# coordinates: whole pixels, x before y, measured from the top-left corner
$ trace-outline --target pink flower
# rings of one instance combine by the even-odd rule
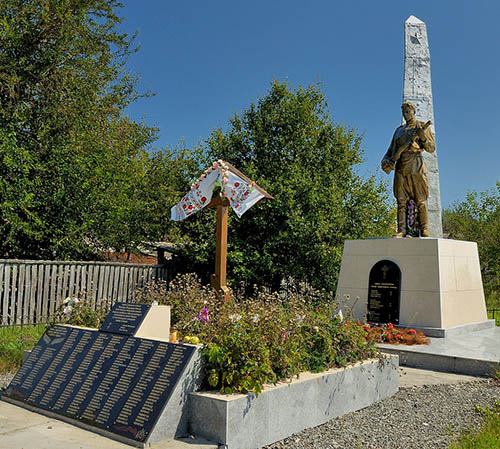
[[[203,323],[209,323],[210,321],[209,314],[209,310],[208,308],[204,306],[200,312],[198,314],[197,320]]]
[[[220,165],[216,162],[214,162],[212,166],[213,169],[217,169],[219,166]]]
[[[222,182],[223,184],[224,182],[224,184],[228,182],[230,180],[226,177],[223,177]]]
[[[200,179],[202,182],[205,178],[205,174],[202,174],[200,178]]]

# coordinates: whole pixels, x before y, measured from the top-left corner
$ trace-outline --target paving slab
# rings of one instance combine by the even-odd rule
[[[378,348],[383,352],[400,355],[400,365],[431,370],[478,376],[491,376],[500,370],[500,326],[463,335],[441,338],[430,338],[431,343],[427,345],[399,345],[379,344]]]
[[[58,420],[36,413],[0,400],[0,449],[127,449],[132,447],[124,444]],[[170,440],[151,445],[151,449],[218,449],[217,443],[196,439],[187,438],[179,440]]]
[[[437,371],[406,367],[399,367],[399,388],[420,387],[428,385],[453,384],[467,382],[473,382],[481,379],[481,377],[457,374]]]

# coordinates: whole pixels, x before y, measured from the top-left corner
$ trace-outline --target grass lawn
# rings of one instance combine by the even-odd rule
[[[496,405],[490,409],[480,410],[484,417],[484,421],[479,431],[474,432],[468,431],[463,432],[458,438],[457,441],[450,445],[449,449],[496,449],[500,448],[500,402],[497,401]]]
[[[495,317],[496,326],[500,326],[500,311],[497,311],[496,310],[494,319]],[[493,318],[493,312],[488,312],[488,318],[491,319]]]
[[[46,325],[39,325],[35,326],[13,326],[0,328],[0,373],[5,373],[17,371],[21,365],[23,351],[32,349],[43,333],[46,329]]]

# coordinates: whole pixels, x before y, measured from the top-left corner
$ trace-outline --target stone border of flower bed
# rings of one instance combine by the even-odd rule
[[[317,426],[331,419],[368,406],[376,401],[394,395],[398,390],[398,377],[399,357],[391,355],[378,359],[370,359],[345,368],[338,368],[320,373],[304,373],[290,382],[283,382],[276,385],[265,385],[261,394],[242,394],[226,395],[215,392],[198,392],[189,394],[189,430],[196,436],[217,442],[227,449],[252,449],[261,447],[283,439],[304,429]]]

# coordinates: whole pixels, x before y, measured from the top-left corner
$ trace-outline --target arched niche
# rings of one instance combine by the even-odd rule
[[[367,313],[367,321],[378,323],[388,323],[399,324],[399,316],[401,284],[401,270],[397,264],[389,260],[381,260],[374,265],[370,271],[369,278]]]

